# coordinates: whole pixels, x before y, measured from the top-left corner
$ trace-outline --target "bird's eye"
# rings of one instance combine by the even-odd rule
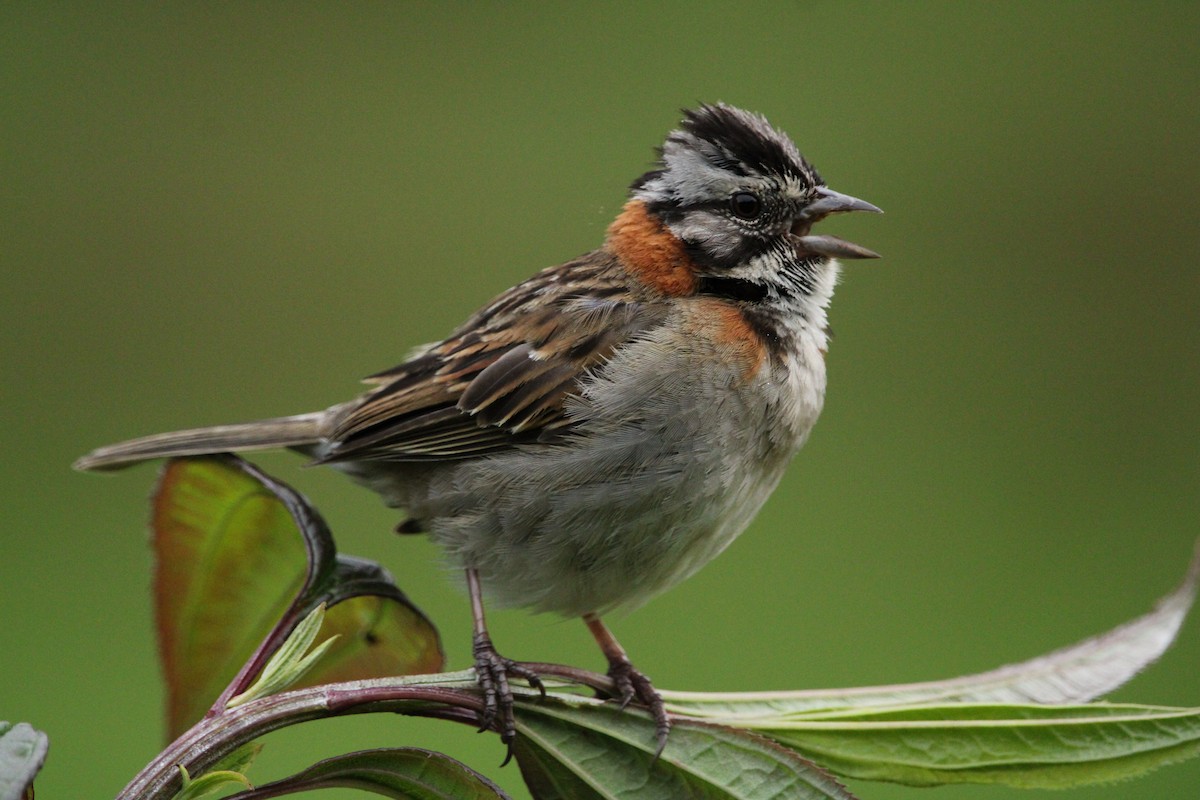
[[[738,192],[733,194],[730,200],[730,207],[733,214],[742,219],[747,220],[751,220],[757,218],[761,213],[762,209],[762,205],[758,196],[749,192]]]

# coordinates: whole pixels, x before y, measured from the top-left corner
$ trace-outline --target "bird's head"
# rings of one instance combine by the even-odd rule
[[[876,258],[878,254],[837,237],[810,233],[813,224],[832,214],[854,211],[881,211],[871,203],[831,190],[786,134],[772,127],[764,117],[721,103],[686,111],[680,128],[670,133],[660,151],[660,163],[632,184],[630,205],[660,225],[679,241],[688,257],[699,287],[709,285],[716,294],[726,293],[737,299],[756,299],[789,294],[812,294],[834,268],[833,259]]]

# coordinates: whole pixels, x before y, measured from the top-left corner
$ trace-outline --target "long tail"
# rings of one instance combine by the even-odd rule
[[[119,468],[145,460],[158,458],[300,446],[320,441],[320,427],[326,411],[262,420],[254,422],[184,430],[152,435],[99,448],[77,460],[73,466],[80,470],[89,470]]]

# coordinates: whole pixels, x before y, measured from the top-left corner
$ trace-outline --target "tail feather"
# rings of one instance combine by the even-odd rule
[[[262,420],[254,422],[184,430],[152,435],[99,448],[77,460],[73,466],[79,470],[90,470],[120,468],[149,459],[300,446],[320,441],[320,431],[325,411],[299,415]]]

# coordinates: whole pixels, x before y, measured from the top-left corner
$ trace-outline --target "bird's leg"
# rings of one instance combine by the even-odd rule
[[[622,709],[635,700],[648,708],[656,723],[657,758],[665,747],[671,726],[661,695],[654,689],[649,678],[635,668],[623,648],[597,615],[590,613],[584,615],[583,619],[609,662],[608,674],[615,684],[613,699],[617,700]]]
[[[467,584],[471,602],[474,627],[473,648],[476,676],[484,697],[484,710],[479,716],[480,732],[495,726],[509,751],[505,764],[511,756],[511,747],[516,735],[515,719],[513,709],[514,699],[507,679],[510,674],[522,678],[545,695],[544,685],[536,673],[512,660],[500,656],[492,642],[486,626],[480,581],[476,570],[470,567],[466,571]]]

